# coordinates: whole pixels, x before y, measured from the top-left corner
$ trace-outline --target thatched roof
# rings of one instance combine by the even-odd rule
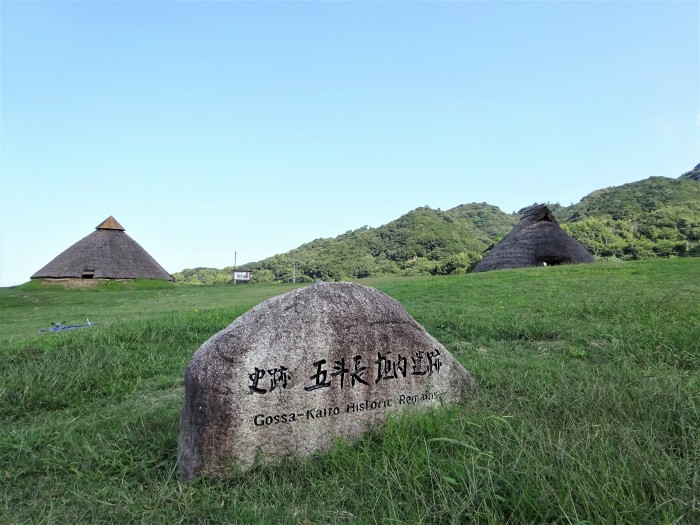
[[[134,279],[138,278],[172,280],[172,276],[150,255],[135,241],[125,233],[124,228],[111,216],[97,226],[95,231],[71,246],[34,274],[31,279],[60,279],[80,278],[109,279]]]
[[[483,260],[478,263],[473,271],[478,272],[510,268],[519,268],[548,265],[586,263],[594,262],[594,258],[580,243],[570,236],[561,228],[549,209],[546,205],[540,205],[526,211],[513,229],[497,245],[487,252]]]

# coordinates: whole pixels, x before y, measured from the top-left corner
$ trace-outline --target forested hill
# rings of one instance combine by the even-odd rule
[[[557,218],[568,232],[598,257],[614,257],[629,259],[691,255],[700,256],[700,164],[692,170],[675,179],[656,177],[616,187],[596,191],[585,197],[578,203],[558,211]]]
[[[317,239],[288,252],[239,267],[253,272],[257,281],[290,281],[294,276],[298,282],[309,282],[318,279],[329,281],[385,274],[409,275],[465,273],[482,258],[484,252],[503,237],[519,219],[519,214],[506,214],[496,207],[485,203],[470,203],[444,211],[427,207],[416,209],[385,225],[375,228],[363,227],[332,238]],[[625,185],[598,190],[584,197],[579,203],[566,207],[555,204],[549,205],[561,226],[597,257],[615,257],[626,260],[659,257],[700,255],[700,165],[677,178],[654,177]],[[226,283],[230,281],[233,267],[221,269],[203,268],[187,269],[175,274],[176,281],[196,284]]]

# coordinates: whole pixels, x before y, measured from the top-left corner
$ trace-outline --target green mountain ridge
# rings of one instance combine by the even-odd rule
[[[486,203],[468,203],[444,211],[426,206],[415,209],[384,225],[374,228],[366,226],[346,232],[334,238],[318,238],[288,252],[243,265],[238,268],[254,272],[254,280],[261,282],[282,281],[312,282],[316,280],[335,281],[381,275],[455,274],[468,272],[482,257],[484,253],[511,230],[527,207],[514,214],[506,214],[497,207]],[[597,257],[611,257],[627,260],[660,257],[700,255],[700,165],[677,178],[656,177],[594,191],[568,208],[556,204],[548,205],[563,228]],[[233,266],[221,269],[205,268],[185,269],[175,274],[176,281],[194,284],[230,283]]]

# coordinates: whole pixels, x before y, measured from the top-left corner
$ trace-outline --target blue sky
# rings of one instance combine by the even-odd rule
[[[700,162],[700,3],[694,1],[424,2],[235,2],[132,1],[46,2],[0,1],[1,39],[0,116],[0,286],[17,285],[112,214],[170,273],[197,266],[220,267],[254,261],[287,251],[313,239],[334,236],[365,225],[378,227],[423,204],[444,210],[469,202],[489,202],[510,213],[535,202],[572,204],[594,190],[656,176],[677,177]]]

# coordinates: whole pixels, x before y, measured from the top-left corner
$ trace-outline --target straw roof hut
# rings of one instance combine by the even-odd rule
[[[478,263],[473,271],[478,272],[510,268],[519,268],[549,265],[587,263],[594,262],[594,257],[576,240],[570,236],[561,228],[549,209],[546,205],[539,205],[526,211],[516,225],[497,245],[487,252],[483,260]]]
[[[74,244],[56,257],[45,266],[31,276],[31,279],[135,279],[139,278],[148,279],[174,280],[172,276],[150,255],[136,242],[126,234],[124,228],[111,216],[96,227],[95,231]]]

